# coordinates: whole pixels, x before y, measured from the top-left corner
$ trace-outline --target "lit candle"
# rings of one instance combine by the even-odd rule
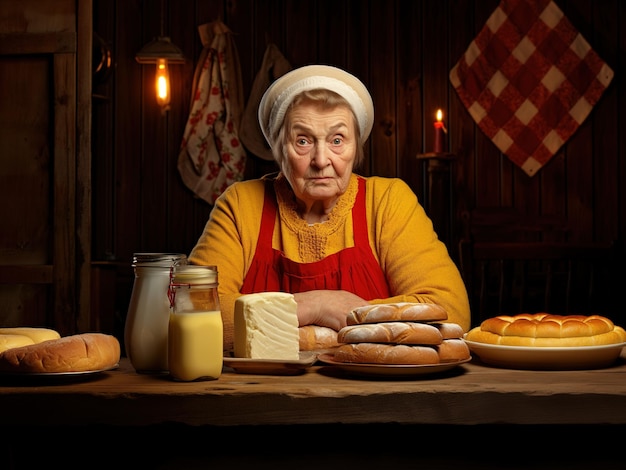
[[[443,114],[441,109],[438,109],[436,113],[436,120],[434,123],[435,132],[434,147],[434,153],[443,153],[443,134],[447,131],[444,125],[443,120]]]

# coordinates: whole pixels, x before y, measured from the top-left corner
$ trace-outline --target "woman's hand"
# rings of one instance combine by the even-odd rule
[[[355,294],[342,290],[316,290],[293,294],[298,305],[297,312],[299,322],[299,326],[303,326],[313,324],[328,327],[337,331],[346,325],[346,318],[348,314],[352,309],[369,304],[370,303]]]

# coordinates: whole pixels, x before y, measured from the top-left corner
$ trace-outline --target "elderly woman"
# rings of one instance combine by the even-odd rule
[[[457,323],[467,330],[470,325],[470,313],[466,289],[456,266],[434,231],[431,221],[406,183],[397,178],[363,177],[352,172],[364,159],[363,147],[372,129],[374,116],[372,99],[366,87],[355,77],[335,67],[314,65],[296,69],[276,80],[264,94],[259,107],[259,122],[280,170],[277,174],[233,184],[217,200],[203,233],[189,256],[190,263],[218,265],[219,289],[224,326],[224,347],[230,349],[233,339],[233,311],[236,298],[242,294],[275,291],[294,293],[299,325],[319,325],[338,330],[346,325],[346,315],[351,309],[368,304],[399,302],[424,302],[438,304],[448,312],[448,321]]]

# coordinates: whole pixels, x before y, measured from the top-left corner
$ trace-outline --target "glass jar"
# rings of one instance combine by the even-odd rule
[[[182,381],[207,380],[216,379],[221,376],[223,364],[223,325],[218,294],[218,275],[217,266],[182,265],[172,267],[169,292],[170,302],[170,310],[168,340],[168,359],[170,376],[175,380]]]
[[[168,373],[167,341],[169,317],[169,305],[168,292],[171,266],[178,263],[186,263],[186,255],[178,253],[135,253],[133,257],[133,266],[135,277],[128,312],[126,317],[124,334],[125,352],[135,370],[139,373]]]

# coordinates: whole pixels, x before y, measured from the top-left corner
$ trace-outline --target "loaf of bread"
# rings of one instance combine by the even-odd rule
[[[512,316],[502,315],[484,320],[479,327],[475,327],[466,334],[467,341],[501,345],[543,347],[569,347],[592,346],[615,344],[626,342],[626,331],[621,327],[616,325],[608,318],[598,315],[555,315],[544,313],[522,314]]]
[[[414,345],[435,345],[439,344],[444,340],[441,332],[437,327],[427,323],[409,322],[384,322],[382,323],[370,323],[346,326],[338,332],[338,341],[342,343],[358,343],[362,342],[373,343],[407,344]]]
[[[469,359],[470,353],[468,346],[462,338],[464,331],[461,326],[455,323],[444,323],[447,318],[447,312],[439,305],[428,303],[394,303],[363,306],[352,310],[347,317],[347,325],[338,331],[337,340],[340,344],[333,356],[335,361],[347,363],[395,365],[432,365]]]
[[[465,332],[459,324],[455,323],[430,323],[434,326],[439,330],[441,334],[443,339],[451,339],[462,338]]]
[[[403,345],[395,345],[372,343],[351,343],[347,344],[343,344],[336,349],[334,353],[334,360],[338,362],[351,363],[387,364],[402,365],[416,365],[435,364],[439,363],[439,356],[435,347],[425,346]]]
[[[367,323],[374,323],[400,321],[435,322],[447,320],[447,312],[441,307],[435,304],[427,303],[394,303],[390,304],[378,304],[365,306],[354,309],[347,315],[347,325],[353,325]]]
[[[52,329],[36,327],[5,327],[0,329],[0,352],[16,347],[39,343],[43,341],[60,338],[60,334],[56,331]]]
[[[436,346],[439,357],[441,363],[452,362],[468,359],[470,358],[470,349],[463,339],[459,338],[455,338],[451,339],[444,339],[441,344]]]
[[[335,348],[339,345],[338,340],[338,333],[334,329],[317,325],[307,325],[305,326],[299,327],[299,350],[304,351],[323,350]]]
[[[349,343],[340,345],[334,352],[334,360],[338,362],[351,363],[358,363],[402,365],[431,365],[464,360],[470,357],[470,350],[462,339],[443,340],[441,344],[432,346],[370,343]]]
[[[114,367],[120,361],[120,345],[118,340],[113,336],[100,333],[83,333],[59,338],[19,347],[12,348],[0,353],[0,371],[14,373],[53,373],[97,371]]]

